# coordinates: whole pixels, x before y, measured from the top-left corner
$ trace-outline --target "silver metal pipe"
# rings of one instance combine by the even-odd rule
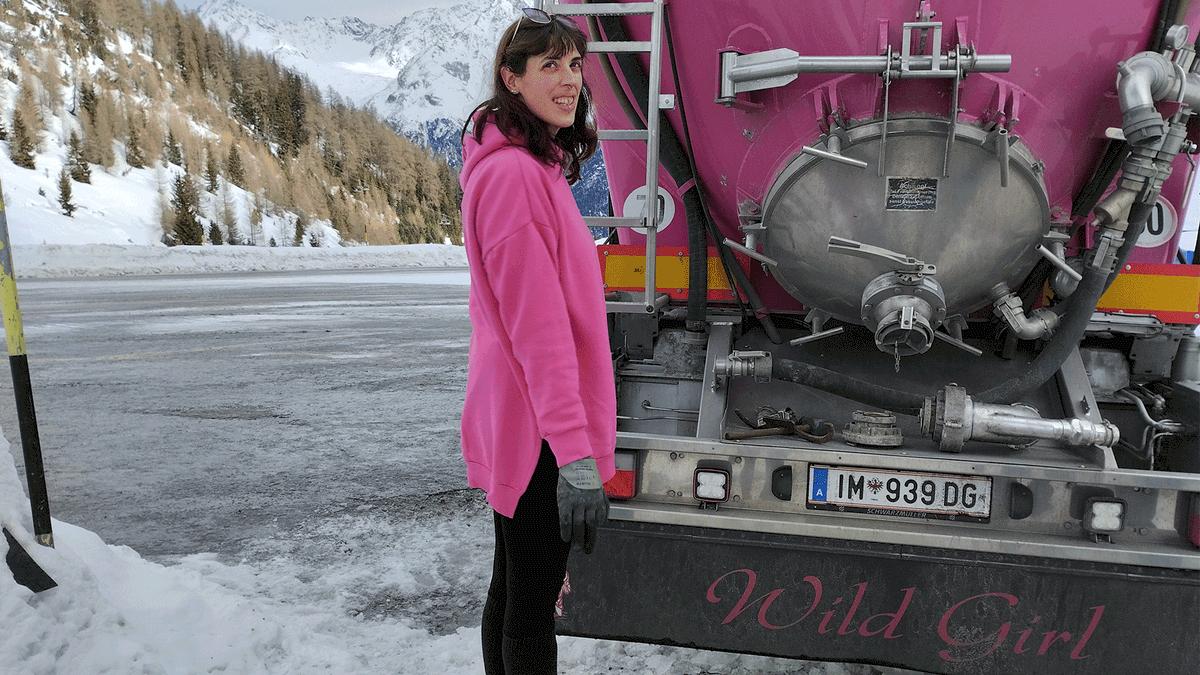
[[[1062,419],[1046,419],[1027,409],[990,404],[975,404],[971,420],[970,440],[1010,443],[1021,440],[1034,439],[1059,441],[1071,446],[1095,446],[1112,447],[1120,437],[1118,427],[1106,421],[1096,422],[1080,418]]]
[[[933,436],[942,451],[959,452],[968,440],[1003,443],[1011,445],[1027,445],[1037,440],[1054,441],[1077,447],[1093,446],[1112,447],[1120,440],[1120,431],[1115,425],[1104,420],[1096,422],[1083,418],[1045,419],[1030,407],[975,403],[962,387],[949,385],[935,397],[927,399],[920,416],[922,433]]]
[[[1007,129],[1002,127],[996,130],[996,151],[999,160],[1001,187],[1007,187],[1009,178],[1009,160],[1010,146]]]
[[[877,56],[802,56],[790,49],[781,48],[748,54],[725,52],[721,53],[721,73],[718,100],[730,99],[739,93],[786,85],[802,74],[871,73],[885,75],[890,79],[958,78],[965,74],[975,72],[1009,72],[1012,60],[1010,55],[987,55],[951,53],[938,55],[910,55],[904,58],[896,54]]]
[[[1061,258],[1043,245],[1039,244],[1036,248],[1037,252],[1043,256],[1044,258],[1077,282],[1082,281],[1082,276],[1079,272],[1072,268]]]
[[[868,167],[868,162],[848,157],[838,153],[819,149],[809,146],[803,146],[801,151],[802,153],[826,159],[858,168],[864,169]]]
[[[779,262],[729,238],[724,238],[723,244],[748,256],[762,263],[772,266],[778,266]]]
[[[882,73],[890,68],[894,71],[893,78],[942,78],[954,76],[957,58],[944,53],[938,60],[938,69],[933,69],[934,57],[927,55],[911,55],[908,60],[908,70],[900,70],[898,61],[884,56],[800,56],[778,63],[779,68],[765,68],[760,75],[753,66],[732,68],[728,75],[733,81],[738,82],[752,79],[797,73],[804,74],[837,73]],[[1011,55],[976,55],[963,59],[963,72],[1008,72],[1011,68]]]

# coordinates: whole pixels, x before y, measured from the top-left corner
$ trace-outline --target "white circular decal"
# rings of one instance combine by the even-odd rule
[[[625,201],[622,210],[622,216],[635,218],[646,217],[646,204],[648,192],[648,187],[644,185],[632,191]],[[673,196],[659,185],[657,205],[658,206],[656,231],[661,232],[672,222],[676,209]],[[648,228],[644,227],[631,228],[640,234],[646,235]]]
[[[1169,242],[1175,235],[1178,228],[1178,217],[1174,206],[1166,200],[1160,197],[1156,203],[1147,222],[1145,230],[1137,241],[1137,248],[1156,248]]]

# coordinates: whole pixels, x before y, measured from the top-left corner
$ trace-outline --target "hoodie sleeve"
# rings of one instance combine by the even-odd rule
[[[499,325],[494,328],[509,339],[518,377],[525,385],[540,433],[551,446],[559,466],[593,455],[586,429],[587,418],[579,389],[580,368],[569,304],[571,290],[563,286],[559,223],[547,187],[542,180],[546,170],[522,153],[519,162],[501,162],[478,175],[480,195],[504,195],[477,209],[474,220],[485,273],[496,301]]]

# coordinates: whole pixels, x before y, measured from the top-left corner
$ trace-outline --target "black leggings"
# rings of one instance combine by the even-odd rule
[[[548,444],[543,441],[538,464],[527,488],[519,501],[512,519],[494,513],[496,545],[492,578],[483,615],[482,634],[485,675],[555,675],[557,666],[554,610],[564,580],[570,544],[562,541],[559,526],[557,497],[558,467]]]

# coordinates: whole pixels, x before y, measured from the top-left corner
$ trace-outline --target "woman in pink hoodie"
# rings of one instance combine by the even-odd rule
[[[486,675],[554,675],[557,661],[554,613],[571,548],[589,553],[609,510],[602,483],[614,474],[615,391],[601,275],[595,246],[568,186],[579,178],[581,163],[595,151],[598,139],[590,115],[590,95],[581,75],[587,38],[574,22],[529,8],[501,37],[493,71],[494,96],[477,108],[463,137],[463,227],[471,281],[469,309],[472,326],[468,380],[462,419],[462,446],[470,486],[484,489],[495,513],[496,547],[492,580],[483,614],[482,639]]]

